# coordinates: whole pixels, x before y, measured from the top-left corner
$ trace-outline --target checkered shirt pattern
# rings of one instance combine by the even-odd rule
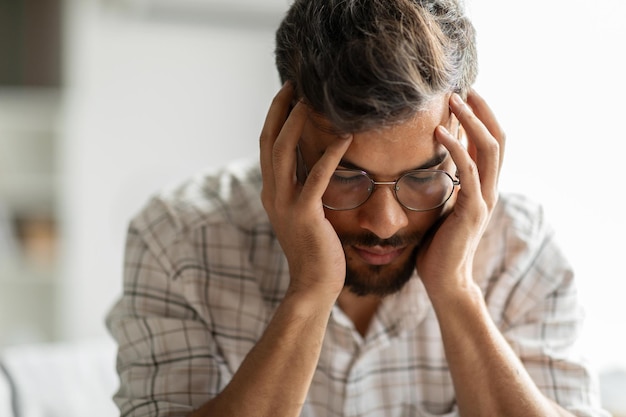
[[[260,202],[261,175],[257,163],[245,162],[196,177],[176,189],[164,192],[152,199],[130,224],[125,255],[123,295],[107,317],[107,326],[119,345],[117,365],[121,385],[114,398],[123,416],[186,416],[222,391],[260,337],[286,291],[289,280],[288,264]],[[481,287],[492,318],[543,393],[578,416],[609,416],[600,408],[595,377],[575,346],[583,318],[574,276],[538,206],[517,195],[502,195],[475,258],[474,277]],[[455,394],[436,317],[421,281],[415,276],[400,292],[385,299],[364,338],[337,306],[331,314],[319,362],[301,415],[305,417],[458,416]]]

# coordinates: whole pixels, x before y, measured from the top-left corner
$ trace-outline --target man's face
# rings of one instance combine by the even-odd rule
[[[417,212],[406,209],[396,200],[392,186],[381,185],[376,187],[366,202],[355,209],[340,211],[326,209],[325,215],[335,229],[342,243],[347,263],[346,287],[356,294],[383,296],[397,291],[409,280],[414,270],[419,245],[425,235],[454,204],[455,195],[441,208],[424,212]],[[376,181],[394,181],[407,171],[420,168],[441,169],[453,175],[456,169],[446,149],[435,140],[434,131],[438,125],[445,125],[450,131],[455,128],[448,106],[449,95],[442,95],[431,102],[426,109],[407,122],[390,127],[356,134],[350,146],[338,168],[355,168],[365,171]],[[337,139],[337,135],[332,133],[332,127],[325,118],[312,114],[304,129],[300,144],[300,148],[306,166],[312,167],[332,141]],[[443,162],[432,165],[438,156],[443,156]]]

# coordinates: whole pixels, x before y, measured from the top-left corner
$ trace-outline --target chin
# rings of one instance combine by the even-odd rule
[[[384,297],[399,292],[410,280],[414,273],[416,267],[417,249],[417,245],[412,251],[408,258],[398,265],[372,265],[362,264],[357,267],[353,265],[347,260],[347,269],[345,282],[344,286],[352,293],[359,296],[373,296]]]

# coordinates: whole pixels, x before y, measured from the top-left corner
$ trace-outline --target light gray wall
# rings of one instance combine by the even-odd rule
[[[267,107],[279,85],[273,62],[274,23],[249,27],[227,20],[219,25],[205,24],[194,15],[180,14],[170,18],[158,11],[103,9],[94,4],[76,2],[69,10],[71,18],[68,63],[68,84],[64,122],[64,131],[59,164],[62,168],[62,202],[64,246],[62,284],[60,295],[62,337],[72,339],[105,335],[102,323],[103,315],[120,292],[123,241],[129,219],[146,201],[150,194],[165,186],[171,185],[206,167],[217,166],[229,160],[257,154],[258,138]],[[280,20],[280,13],[269,11],[264,18]],[[227,9],[222,15],[233,16]]]
[[[65,133],[62,147],[64,230],[65,239],[62,332],[67,339],[103,336],[102,317],[120,291],[122,248],[127,222],[152,192],[167,184],[174,183],[205,166],[213,166],[239,156],[255,155],[258,135],[269,101],[279,86],[272,58],[273,28],[270,23],[286,6],[282,1],[269,2],[263,12],[259,2],[209,3],[210,7],[193,9],[203,2],[187,0],[194,13],[166,13],[177,2],[117,1],[123,6],[115,13],[76,0],[72,3]],[[626,277],[621,263],[626,225],[620,195],[625,137],[622,125],[626,88],[622,80],[626,67],[623,46],[626,30],[619,20],[626,8],[622,0],[602,0],[592,6],[567,0],[507,3],[506,7],[496,0],[470,0],[468,4],[479,32],[480,74],[476,88],[488,99],[508,134],[506,162],[501,181],[502,189],[526,193],[543,202],[549,217],[579,273],[582,296],[589,304],[586,348],[592,350],[599,365],[625,364],[626,343],[620,333],[626,314]],[[248,10],[238,24],[238,10]],[[257,14],[265,19],[259,24],[254,18]]]

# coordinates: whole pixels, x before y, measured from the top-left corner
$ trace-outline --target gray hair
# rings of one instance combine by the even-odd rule
[[[474,28],[458,0],[295,0],[282,22],[276,34],[276,64],[281,80],[293,82],[298,100],[302,99],[316,111],[326,117],[341,132],[358,132],[405,121],[424,108],[425,103],[438,94],[455,91],[465,96],[477,76],[477,64]]]

